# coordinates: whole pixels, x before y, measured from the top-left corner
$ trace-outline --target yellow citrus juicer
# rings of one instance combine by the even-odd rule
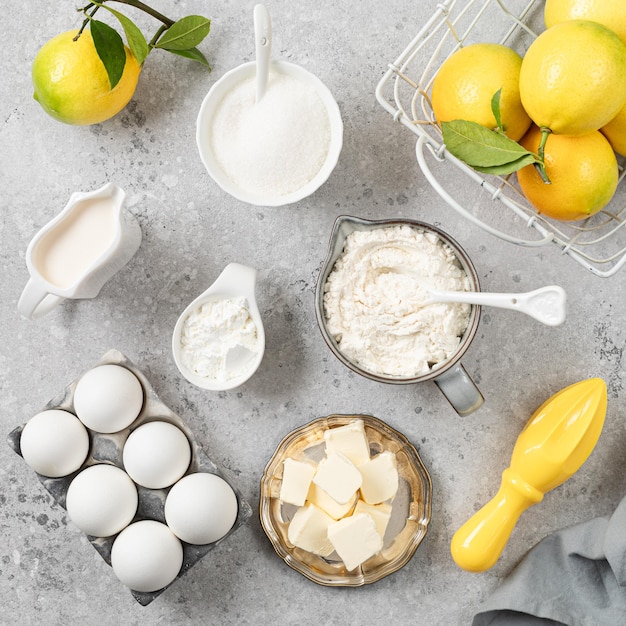
[[[451,551],[454,560],[461,569],[473,572],[485,571],[495,564],[503,550],[522,512],[543,499],[545,493],[563,483],[579,469],[594,449],[600,435],[606,414],[607,398],[606,384],[600,378],[591,378],[566,387],[551,397],[538,408],[519,435],[513,450],[510,466],[503,472],[500,487],[496,495],[458,530],[452,538]]]

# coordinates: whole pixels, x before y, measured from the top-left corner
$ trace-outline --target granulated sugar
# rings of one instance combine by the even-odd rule
[[[324,104],[314,87],[294,77],[271,71],[266,93],[259,103],[255,104],[255,80],[253,76],[240,84],[227,94],[217,108],[211,131],[212,149],[222,170],[240,188],[252,193],[270,196],[282,196],[299,190],[314,178],[324,163],[329,150],[331,133],[329,117]]]

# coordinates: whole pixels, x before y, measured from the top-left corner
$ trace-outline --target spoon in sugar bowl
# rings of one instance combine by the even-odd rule
[[[555,285],[547,286],[525,293],[499,293],[448,291],[433,289],[424,284],[423,287],[428,294],[425,304],[440,302],[451,302],[490,306],[514,310],[524,313],[549,326],[556,326],[562,324],[565,319],[566,311],[566,293],[560,286]]]
[[[214,391],[224,391],[240,386],[254,374],[262,360],[265,348],[265,335],[263,323],[256,300],[255,292],[257,269],[237,263],[229,263],[212,285],[190,303],[179,317],[173,332],[172,345],[174,360],[180,372],[188,381],[201,388]]]
[[[254,8],[253,15],[255,43],[256,65],[256,104],[259,103],[265,94],[269,75],[272,39],[271,22],[267,8],[262,4],[257,4]]]
[[[255,59],[234,67],[213,84],[201,104],[196,123],[196,142],[201,160],[210,176],[221,189],[238,200],[258,206],[282,206],[299,202],[317,191],[328,179],[337,164],[343,145],[343,124],[339,107],[330,90],[318,77],[297,64],[271,58],[274,35],[268,11],[263,4],[255,4],[253,14]]]

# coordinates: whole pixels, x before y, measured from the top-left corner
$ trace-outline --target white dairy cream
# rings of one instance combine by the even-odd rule
[[[279,497],[282,502],[292,504],[299,507],[303,506],[307,498],[312,479],[316,471],[316,465],[306,461],[300,461],[288,458],[283,461],[283,474]]]
[[[324,432],[325,448],[327,456],[333,452],[340,452],[357,466],[370,460],[370,450],[369,445],[362,420],[356,419],[343,426],[329,429]]]
[[[466,304],[438,303],[426,304],[427,294],[423,285],[438,289],[465,291],[470,290],[470,281],[451,248],[433,234],[405,224],[366,231],[355,231],[347,237],[342,255],[338,259],[325,284],[324,307],[327,329],[337,342],[340,352],[363,369],[384,376],[411,378],[429,372],[434,365],[452,356],[468,323],[470,306]]]
[[[293,545],[305,550],[321,556],[329,556],[333,551],[333,547],[328,537],[328,527],[336,521],[324,512],[311,503],[307,503],[302,507],[297,510],[288,527],[288,539]]]
[[[241,297],[207,302],[195,310],[185,319],[181,335],[181,360],[184,365],[199,376],[218,381],[227,381],[242,374],[254,363],[259,351],[259,339],[256,325],[250,314],[246,298]],[[248,354],[248,358],[241,358],[242,353]],[[228,356],[234,354],[238,357],[233,359]]]
[[[33,252],[33,263],[47,281],[62,289],[72,287],[115,241],[116,231],[116,207],[112,198],[93,198],[83,202],[80,210],[72,212],[42,237]]]
[[[369,504],[375,505],[394,498],[398,490],[399,482],[399,477],[397,467],[396,454],[390,451],[384,451],[369,460],[358,467],[362,477],[361,492],[362,499]]]
[[[340,504],[321,488],[311,481],[311,484],[306,499],[309,503],[313,504],[330,516],[335,520],[340,519],[347,515],[353,508],[359,497],[359,493],[355,492],[352,497],[346,503]]]
[[[352,571],[383,548],[383,539],[378,532],[375,520],[367,513],[362,512],[335,522],[329,525],[327,531],[328,537],[333,547],[344,563],[347,570]]]
[[[299,507],[288,525],[288,539],[295,546],[324,557],[336,552],[350,571],[382,549],[383,541],[392,511],[392,503],[398,490],[399,479],[395,452],[383,450],[370,459],[370,447],[362,420],[356,419],[344,426],[328,429],[323,434],[326,454],[317,465],[289,458],[285,459],[279,498],[283,504],[292,505],[301,500],[305,487],[309,486],[305,501]],[[357,458],[364,461],[357,468],[344,453],[357,453]]]
[[[334,452],[320,460],[317,470],[312,480],[315,484],[326,492],[330,497],[340,504],[345,504],[352,499],[354,495],[360,487],[362,482],[362,477],[358,469],[353,465],[349,459],[339,452]]]
[[[360,513],[367,513],[373,518],[378,532],[382,539],[385,537],[386,530],[390,520],[392,511],[392,505],[386,502],[374,505],[366,503],[364,500],[360,499],[357,502],[352,515],[356,515]]]

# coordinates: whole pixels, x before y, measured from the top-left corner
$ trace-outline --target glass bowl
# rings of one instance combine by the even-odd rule
[[[403,567],[411,558],[426,535],[431,516],[432,484],[431,479],[415,448],[406,437],[377,418],[369,415],[333,415],[317,419],[291,432],[280,443],[266,467],[261,481],[259,510],[261,523],[277,554],[291,567],[315,583],[325,586],[337,586],[356,587],[375,582]],[[399,477],[399,490],[393,501],[391,516],[384,539],[382,550],[354,570],[348,571],[336,553],[324,558],[294,546],[287,540],[288,525],[298,507],[283,503],[279,499],[283,468],[285,458],[321,460],[324,453],[324,431],[347,424],[356,419],[363,420],[372,455],[388,450],[396,454]]]

